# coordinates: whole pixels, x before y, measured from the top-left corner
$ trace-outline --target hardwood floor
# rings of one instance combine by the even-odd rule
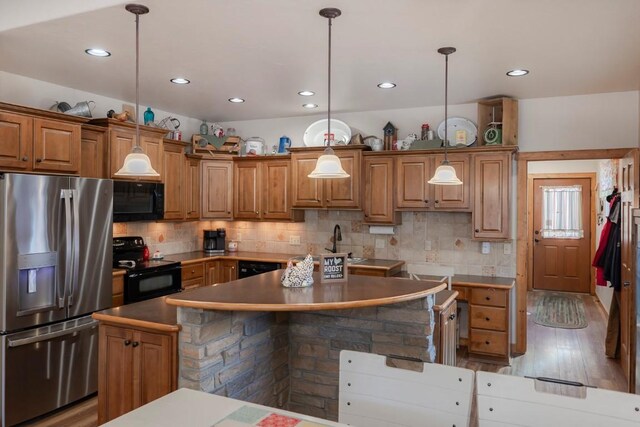
[[[23,424],[23,426],[36,427],[94,427],[98,425],[97,406],[97,395],[86,399],[78,403],[70,405],[66,408],[59,410],[48,416]]]
[[[604,389],[627,392],[627,383],[618,359],[607,359],[604,353],[604,343],[608,316],[594,295],[578,294],[585,304],[588,326],[582,329],[569,329],[551,328],[536,324],[533,320],[533,313],[536,299],[541,292],[528,292],[528,343],[526,355],[513,358],[511,366],[502,366],[486,363],[470,361],[464,349],[458,352],[458,366],[475,370],[487,371],[520,376],[550,377],[574,381]],[[538,383],[536,389],[569,395],[576,395],[581,389],[576,387],[560,386]]]

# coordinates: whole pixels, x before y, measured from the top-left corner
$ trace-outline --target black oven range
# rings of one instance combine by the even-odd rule
[[[128,304],[179,292],[181,288],[181,266],[179,262],[164,260],[143,260],[144,246],[144,240],[140,236],[113,237],[113,266],[117,268],[127,268],[124,278],[124,303]]]

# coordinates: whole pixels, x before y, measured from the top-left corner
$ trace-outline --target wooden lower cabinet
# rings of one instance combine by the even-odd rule
[[[220,271],[219,282],[226,282],[238,279],[237,265],[237,261],[233,260],[220,260]]]
[[[201,287],[205,285],[205,262],[198,262],[196,263],[182,264],[181,279],[182,277],[182,289],[184,290],[196,288]]]
[[[455,299],[456,291],[440,291],[436,296],[436,303],[433,308],[436,318],[436,323],[434,331],[434,342],[436,349],[436,363],[452,366],[456,366],[456,361],[457,338],[456,334],[457,326],[457,303]]]
[[[124,274],[114,274],[112,284],[112,308],[120,306],[124,304]]]
[[[509,290],[493,288],[474,288],[469,290],[469,355],[489,356],[503,359],[507,361],[510,359],[510,333],[509,329],[510,311]]]
[[[133,328],[101,323],[99,340],[98,423],[102,424],[171,392],[177,388],[177,332],[161,332],[138,328]]]
[[[237,279],[237,261],[233,260],[215,259],[216,260],[203,261],[194,263],[182,264],[182,289],[185,290],[206,286],[218,283],[222,283]]]

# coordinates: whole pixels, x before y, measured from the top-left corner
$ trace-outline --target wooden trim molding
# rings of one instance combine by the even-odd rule
[[[522,152],[516,154],[517,160],[530,161],[563,160],[579,160],[602,159],[609,159],[622,158],[630,151],[635,148],[628,148],[598,149],[585,150],[563,151]]]

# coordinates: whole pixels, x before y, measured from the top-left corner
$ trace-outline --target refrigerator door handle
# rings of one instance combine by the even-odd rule
[[[65,261],[65,271],[64,284],[61,298],[58,298],[58,304],[59,308],[64,308],[65,306],[66,295],[68,287],[69,278],[72,266],[72,226],[71,203],[72,191],[64,188],[61,192],[61,197],[64,203],[65,215],[66,252]],[[58,286],[55,291],[59,292]]]
[[[68,305],[71,306],[74,304],[74,293],[78,286],[79,276],[80,251],[79,244],[80,239],[79,220],[80,216],[79,209],[78,190],[71,190],[71,198],[73,209],[73,244],[72,246],[73,256],[71,260],[73,265],[72,270],[73,274],[70,281],[70,285],[68,301]]]
[[[91,322],[77,326],[67,329],[31,337],[12,340],[11,338],[7,338],[8,347],[13,348],[49,340],[59,337],[72,334],[84,330],[97,327],[99,322],[93,319]]]

